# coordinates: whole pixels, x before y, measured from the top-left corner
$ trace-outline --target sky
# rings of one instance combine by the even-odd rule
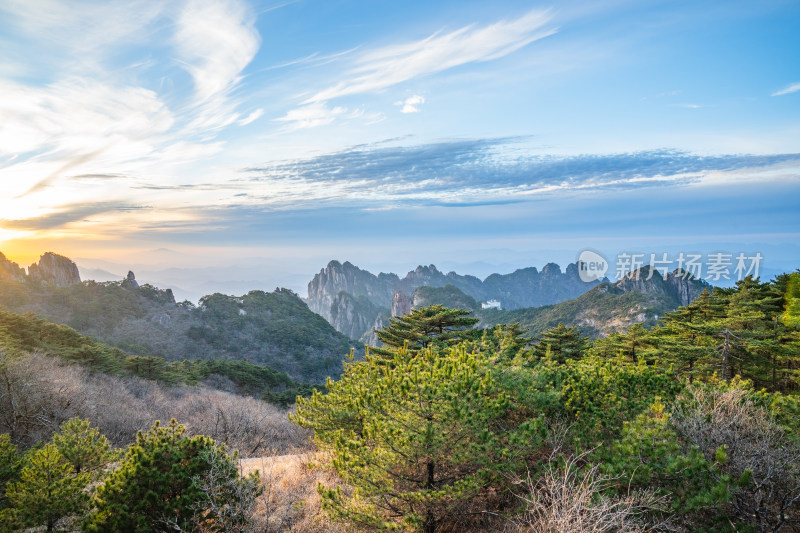
[[[402,274],[421,263],[481,276],[554,261],[564,266],[589,247],[613,261],[621,253],[762,254],[764,273],[800,268],[800,1],[515,1],[175,0],[171,1],[1,0],[0,5],[0,251],[25,266],[47,250],[73,257],[87,276],[138,270],[137,278],[174,287],[194,299],[201,291],[288,287],[304,294],[307,281],[331,259]]]

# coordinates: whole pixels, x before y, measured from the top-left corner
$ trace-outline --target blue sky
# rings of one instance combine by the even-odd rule
[[[287,285],[297,289],[330,259],[348,260],[368,268],[404,272],[423,262],[478,275],[555,261],[565,264],[587,246],[612,255],[623,249],[649,252],[763,252],[766,266],[778,270],[800,267],[800,1],[438,2],[178,0],[172,2],[128,1],[5,0],[0,11],[0,250],[25,264],[47,249],[71,255],[83,266],[122,271],[128,265],[152,269],[259,265],[259,271],[248,275],[269,286]]]

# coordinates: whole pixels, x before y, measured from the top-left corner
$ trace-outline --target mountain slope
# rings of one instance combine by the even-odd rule
[[[240,297],[215,294],[204,297],[197,308],[188,302],[176,303],[170,290],[161,290],[147,284],[139,286],[131,272],[125,280],[116,282],[75,282],[62,286],[55,282],[41,282],[15,275],[0,276],[0,306],[17,313],[31,311],[53,322],[70,326],[82,333],[132,354],[162,357],[170,361],[189,359],[222,359],[243,361],[272,367],[302,381],[321,382],[329,375],[334,376],[341,372],[341,362],[354,343],[309,309],[297,295],[285,288],[269,293],[254,291]],[[13,268],[0,262],[0,271],[14,273]]]
[[[213,388],[215,383],[232,388],[239,394],[254,396],[275,403],[285,404],[293,402],[297,394],[310,392],[310,388],[291,379],[284,373],[265,367],[239,361],[219,360],[198,360],[169,362],[160,357],[129,355],[118,348],[111,347],[79,333],[70,327],[52,323],[30,313],[23,315],[13,313],[0,309],[0,356],[33,353],[42,354],[86,367],[91,372],[119,376],[134,376],[170,385],[179,384],[193,385],[202,382]]]
[[[532,336],[561,323],[568,326],[576,326],[585,334],[592,337],[605,336],[614,332],[621,332],[636,323],[642,323],[647,327],[653,327],[661,316],[691,302],[710,286],[704,281],[695,279],[679,270],[668,274],[665,279],[657,270],[650,276],[649,267],[643,267],[615,283],[602,283],[576,298],[554,305],[506,311],[490,310],[479,310],[474,313],[481,319],[479,326],[484,327],[517,322]]]

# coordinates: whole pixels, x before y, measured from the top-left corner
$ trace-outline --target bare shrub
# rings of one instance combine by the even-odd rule
[[[9,433],[13,442],[25,448],[30,446],[41,440],[47,440],[62,422],[74,416],[79,416],[85,407],[83,399],[79,393],[80,385],[79,370],[63,366],[57,361],[45,355],[33,354],[24,357],[18,356],[9,356],[0,350],[0,433]]]
[[[731,505],[735,517],[754,526],[758,532],[777,532],[790,525],[790,519],[795,515],[791,525],[796,527],[800,500],[800,446],[788,439],[786,433],[765,408],[758,406],[753,399],[753,393],[742,385],[735,383],[728,388],[694,386],[688,387],[689,400],[676,408],[672,420],[677,431],[689,445],[697,446],[709,462],[719,464],[714,473],[718,479],[727,474],[736,482],[732,488],[733,498]]]
[[[169,420],[174,417],[186,426],[188,435],[209,435],[232,450],[239,450],[244,456],[282,454],[310,450],[310,432],[288,421],[288,410],[253,398],[201,387],[165,386],[153,381],[137,378],[122,378],[99,373],[90,373],[84,368],[41,354],[7,357],[0,352],[0,433],[10,433],[13,441],[24,447],[49,438],[62,422],[73,417],[88,418],[117,448],[134,442],[137,431],[149,429],[155,420]]]
[[[309,432],[288,420],[288,409],[278,407],[250,397],[243,397],[228,392],[200,389],[184,396],[175,408],[191,432],[213,436],[218,442],[226,444],[229,449],[238,450],[244,457],[279,454],[286,454],[309,449]]]
[[[332,471],[322,468],[318,458],[311,454],[298,454],[246,460],[242,461],[242,473],[246,474],[254,470],[258,470],[263,484],[263,492],[256,501],[252,523],[255,531],[262,533],[343,533],[350,530],[339,524],[331,522],[322,510],[320,496],[316,488],[320,483],[328,487],[339,485],[340,481]]]
[[[633,491],[623,497],[611,497],[604,495],[614,480],[600,475],[597,465],[580,467],[585,455],[567,458],[565,463],[560,467],[552,456],[541,476],[535,479],[529,474],[527,478],[516,482],[524,488],[524,493],[517,495],[525,504],[525,511],[514,520],[510,532],[552,533],[601,533],[605,532],[634,533],[667,529],[666,524],[648,524],[646,518],[651,511],[662,509],[667,503],[650,491]]]
[[[255,472],[247,476],[230,477],[231,457],[217,447],[208,449],[205,458],[210,466],[204,475],[193,478],[193,482],[205,495],[202,505],[195,510],[194,531],[200,533],[224,531],[230,533],[255,533],[259,530],[255,521],[255,505],[263,489],[259,475]],[[214,521],[208,521],[207,516],[214,516]]]

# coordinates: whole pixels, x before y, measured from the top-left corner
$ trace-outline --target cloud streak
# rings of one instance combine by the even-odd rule
[[[259,47],[260,39],[253,25],[254,19],[242,4],[233,0],[197,0],[186,3],[179,16],[175,38],[177,48],[185,62],[184,68],[190,73],[194,81],[196,97],[201,102],[226,93],[236,84],[243,69],[249,64]]]
[[[136,206],[123,202],[100,202],[89,204],[75,204],[64,206],[53,212],[40,216],[16,220],[0,219],[0,227],[13,230],[36,231],[60,229],[73,223],[98,215],[116,212],[122,212],[146,209],[141,206]]]
[[[300,107],[292,110],[276,120],[286,123],[289,130],[306,129],[330,124],[338,118],[350,116],[345,114],[346,108],[328,105],[330,101],[344,97],[381,91],[404,82],[421,77],[434,74],[467,64],[491,61],[505,56],[535,41],[554,34],[558,29],[545,27],[550,23],[552,16],[549,11],[533,10],[516,19],[504,20],[484,26],[470,25],[447,33],[441,31],[421,40],[383,47],[361,53],[353,59],[344,79],[311,95],[300,102]],[[401,106],[401,113],[414,113],[425,100],[416,94]],[[294,63],[311,62],[317,57],[313,54]],[[338,58],[352,51],[348,50],[340,55],[328,57]]]
[[[548,11],[534,10],[515,20],[505,20],[486,26],[467,26],[448,33],[440,32],[418,41],[384,47],[361,55],[349,73],[350,78],[318,92],[303,102],[304,104],[327,101],[339,97],[381,90],[418,77],[439,72],[470,63],[487,61],[500,58],[513,52],[532,42],[554,34],[557,29],[545,27],[552,18]]]
[[[772,93],[772,96],[780,96],[800,91],[800,82],[796,82],[776,92]]]
[[[171,166],[220,152],[222,144],[216,139],[223,129],[232,125],[247,126],[260,118],[264,110],[256,109],[243,116],[240,112],[241,101],[234,95],[261,43],[255,27],[255,14],[240,0],[189,0],[178,3],[151,2],[140,0],[113,4],[88,0],[13,0],[0,4],[0,13],[8,17],[4,22],[19,35],[19,46],[28,45],[33,60],[29,66],[11,51],[0,59],[0,67],[9,62],[23,63],[18,72],[36,71],[35,82],[23,77],[0,76],[0,156],[10,163],[0,167],[0,181],[15,181],[7,186],[11,198],[42,193],[58,184],[65,173],[82,174],[152,175],[155,168],[160,179],[168,176]],[[158,54],[168,55],[168,61],[155,60]]]

